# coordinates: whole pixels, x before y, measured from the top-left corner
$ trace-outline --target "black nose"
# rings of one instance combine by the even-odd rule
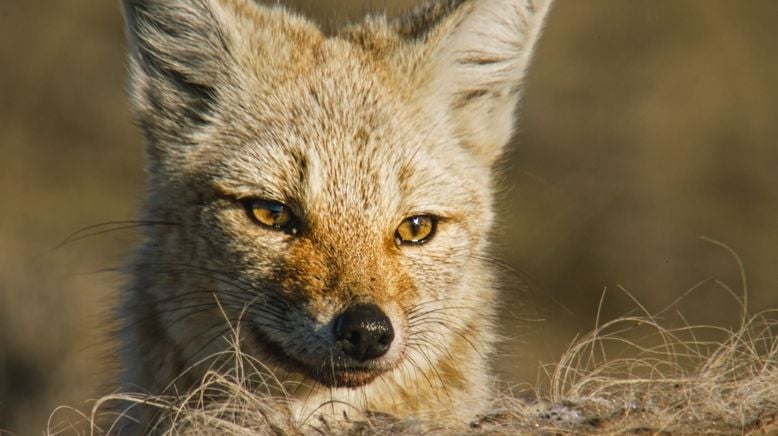
[[[394,331],[390,320],[379,307],[373,304],[362,304],[349,307],[336,318],[334,324],[334,335],[342,349],[347,355],[359,362],[363,362],[383,356],[388,350],[394,338]]]

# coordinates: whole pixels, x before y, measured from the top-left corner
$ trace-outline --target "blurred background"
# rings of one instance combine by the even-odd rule
[[[636,309],[632,296],[655,314],[700,282],[701,286],[665,313],[681,312],[688,322],[737,326],[741,309],[722,284],[742,295],[739,264],[725,249],[698,238],[703,235],[729,245],[739,256],[747,274],[749,309],[753,312],[778,307],[778,34],[778,3],[771,0],[686,0],[658,2],[650,0],[559,0],[552,13],[529,75],[516,138],[501,170],[500,225],[496,232],[497,256],[505,262],[503,314],[499,323],[506,338],[496,363],[506,384],[535,383],[540,363],[553,362],[577,334],[592,329],[603,291],[607,289],[601,317],[608,320]],[[92,225],[134,219],[143,193],[142,139],[131,123],[124,94],[125,58],[119,2],[99,0],[0,1],[0,389],[0,433],[40,434],[52,410],[61,404],[83,409],[108,388],[114,375],[111,313],[122,278],[116,270],[137,236],[132,229],[107,232],[59,246],[72,233]],[[385,10],[393,15],[413,5],[414,1],[301,0],[288,2],[331,29],[368,11]],[[61,411],[54,420],[76,419],[73,414]]]

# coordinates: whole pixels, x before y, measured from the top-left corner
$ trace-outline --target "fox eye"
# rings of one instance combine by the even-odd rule
[[[244,206],[250,218],[257,223],[275,229],[288,231],[289,233],[296,234],[297,230],[294,217],[287,206],[279,202],[255,199],[244,201]]]
[[[414,244],[419,245],[428,242],[434,235],[436,228],[437,222],[436,218],[430,216],[420,215],[405,219],[398,227],[396,231],[395,238],[398,244]]]

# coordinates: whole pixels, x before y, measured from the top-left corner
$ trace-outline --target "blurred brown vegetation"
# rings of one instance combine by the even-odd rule
[[[534,382],[539,362],[553,361],[578,331],[591,329],[603,289],[608,289],[602,316],[610,319],[636,307],[616,286],[620,284],[651,311],[659,311],[701,280],[709,280],[676,307],[692,323],[735,325],[740,308],[714,280],[721,280],[741,292],[738,266],[725,250],[697,239],[701,234],[729,244],[740,256],[747,272],[750,310],[778,307],[778,153],[776,117],[778,109],[778,3],[771,0],[670,1],[560,0],[552,13],[528,80],[517,138],[503,169],[502,225],[497,231],[499,256],[523,274],[523,284],[514,273],[506,274],[503,331],[507,338],[497,368],[508,383]],[[142,140],[132,125],[123,92],[125,57],[118,1],[84,0],[16,1],[0,2],[0,344],[0,429],[26,434],[42,430],[53,407],[65,404],[81,408],[107,387],[115,373],[111,337],[111,315],[121,277],[115,270],[136,237],[132,229],[105,233],[57,247],[70,233],[94,224],[134,219],[143,191]],[[331,1],[301,0],[291,2],[329,28],[372,9],[400,10],[416,2]]]

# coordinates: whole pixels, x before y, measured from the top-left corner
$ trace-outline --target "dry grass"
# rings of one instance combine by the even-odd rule
[[[558,363],[546,366],[536,387],[506,390],[496,395],[493,405],[466,428],[458,427],[446,422],[424,422],[411,418],[356,412],[338,422],[314,416],[299,423],[290,416],[283,384],[260,362],[240,351],[239,331],[233,329],[228,350],[194,365],[214,362],[198,388],[189,393],[166,397],[131,394],[112,394],[97,400],[89,413],[81,415],[82,422],[90,422],[88,434],[114,434],[120,416],[110,415],[115,411],[143,407],[154,409],[159,419],[152,426],[154,431],[164,434],[226,434],[233,435],[330,433],[343,434],[408,434],[464,432],[483,434],[546,433],[593,434],[742,434],[778,432],[778,310],[749,315],[747,309],[747,284],[740,260],[725,244],[707,240],[731,252],[741,270],[741,295],[721,281],[716,284],[733,297],[741,312],[741,324],[735,330],[714,326],[664,327],[658,317],[673,307],[652,315],[635,299],[640,315],[628,315],[600,324],[598,313],[597,324],[591,332],[573,341]],[[57,429],[50,427],[49,434],[57,434]]]
[[[548,368],[549,391],[529,401],[507,393],[499,394],[491,407],[467,428],[456,428],[445,422],[422,422],[411,419],[364,415],[338,422],[313,419],[296,423],[287,412],[285,397],[271,396],[261,386],[278,383],[260,363],[234,349],[230,351],[234,367],[210,370],[197,390],[176,397],[153,397],[135,394],[114,394],[98,400],[87,419],[95,422],[118,402],[155,408],[161,417],[155,428],[165,434],[225,434],[236,435],[329,433],[352,434],[395,434],[446,433],[457,430],[483,434],[510,434],[518,432],[535,432],[609,434],[615,433],[732,434],[778,431],[778,345],[776,312],[749,317],[735,333],[713,327],[688,327],[680,329],[665,329],[650,317],[625,317],[604,324],[574,343],[558,363]],[[662,338],[661,345],[648,347],[624,337],[635,329],[652,329],[653,336]],[[714,330],[724,338],[719,341],[693,339],[702,331]],[[620,357],[610,356],[604,351],[614,343],[629,349]],[[92,427],[91,434],[113,434],[115,427]]]

